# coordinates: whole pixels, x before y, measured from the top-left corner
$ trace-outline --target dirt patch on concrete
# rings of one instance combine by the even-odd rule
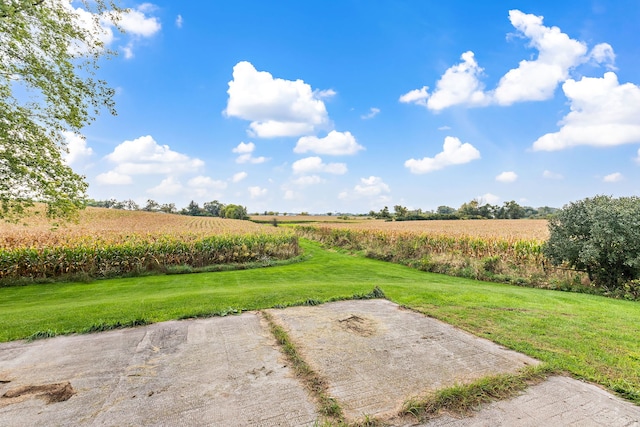
[[[62,382],[58,383],[41,385],[29,385],[17,387],[9,390],[1,396],[0,405],[5,405],[19,402],[28,398],[33,397],[42,399],[48,404],[66,401],[69,399],[76,393],[70,382]]]
[[[367,337],[374,335],[377,331],[377,329],[375,320],[351,314],[347,317],[343,319],[339,319],[338,321],[341,327],[345,330],[351,332],[360,336]]]

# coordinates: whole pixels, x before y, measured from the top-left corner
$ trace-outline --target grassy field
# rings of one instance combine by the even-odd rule
[[[369,293],[378,285],[391,300],[453,324],[473,333],[540,359],[555,368],[603,385],[640,405],[640,304],[588,295],[526,288],[457,278],[424,272],[394,264],[322,249],[316,243],[302,242],[309,259],[302,262],[278,267],[241,271],[104,280],[91,283],[60,283],[0,288],[0,341],[39,336],[107,329],[114,326],[140,324],[171,319],[234,313],[239,311],[300,304],[311,304]]]

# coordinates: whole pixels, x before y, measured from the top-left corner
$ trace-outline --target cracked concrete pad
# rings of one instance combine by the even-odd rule
[[[312,425],[317,418],[314,403],[287,367],[266,324],[255,313],[245,313],[240,316],[160,323],[140,328],[111,331],[97,334],[60,337],[28,343],[14,342],[0,345],[0,397],[0,418],[0,426],[86,425],[91,426],[162,425],[226,425],[243,426],[266,425],[289,426]],[[45,390],[65,388],[67,381],[72,388],[65,400],[50,404]]]
[[[459,383],[466,383],[489,375],[517,371],[525,366],[537,364],[536,360],[462,331],[442,322],[402,308],[388,300],[368,300],[364,301],[343,301],[312,307],[297,307],[269,310],[277,322],[286,329],[308,363],[329,382],[329,393],[340,402],[348,419],[354,420],[364,416],[393,416],[407,399]]]
[[[469,417],[457,419],[447,415],[432,420],[420,426],[427,427],[464,427],[497,426],[522,427],[552,426],[611,427],[629,427],[640,426],[640,408],[609,393],[594,385],[566,377],[556,376],[528,389],[519,396],[513,399],[491,403]]]

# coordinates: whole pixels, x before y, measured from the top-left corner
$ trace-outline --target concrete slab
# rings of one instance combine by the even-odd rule
[[[490,427],[498,426],[521,427],[555,426],[606,427],[640,427],[640,408],[609,393],[594,385],[566,377],[556,376],[528,389],[522,395],[510,400],[495,402],[484,407],[470,417],[458,419],[445,415],[420,425],[424,427]]]
[[[0,426],[174,426],[289,426],[314,425],[318,418],[314,403],[303,387],[293,376],[280,353],[265,321],[257,313],[245,313],[240,316],[159,323],[144,327],[93,334],[53,338],[30,343],[16,342],[0,344]],[[309,364],[329,380],[331,396],[336,397],[351,420],[365,414],[376,416],[393,416],[406,398],[460,382],[468,381],[490,374],[516,370],[536,361],[384,300],[336,302],[315,307],[300,307],[269,311],[277,321],[286,328]],[[472,416],[459,419],[444,414],[422,426],[640,426],[640,408],[590,384],[563,377],[552,377],[548,381],[530,388],[517,398],[486,405]],[[393,426],[414,425],[416,420],[389,418]]]
[[[459,383],[466,383],[489,375],[516,371],[538,361],[462,331],[442,322],[402,308],[388,300],[368,300],[364,301],[343,301],[312,307],[295,307],[279,310],[268,310],[277,322],[287,330],[308,363],[329,381],[329,393],[341,403],[347,419],[353,421],[366,415],[378,417],[393,416],[409,398]]]
[[[0,426],[76,426],[178,425],[185,426],[213,425],[246,426],[291,426],[312,425],[317,418],[314,403],[287,367],[266,327],[256,313],[245,313],[240,316],[160,323],[140,328],[112,331],[96,334],[60,337],[28,343],[14,342],[0,345],[0,396],[12,391],[9,396],[0,398]],[[48,404],[50,398],[64,397],[55,394],[69,382],[73,394],[70,399]]]

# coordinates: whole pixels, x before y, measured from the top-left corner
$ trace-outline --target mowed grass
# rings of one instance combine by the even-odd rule
[[[337,252],[327,251],[310,242],[302,242],[309,258],[303,262],[278,267],[240,271],[104,280],[87,284],[66,283],[0,288],[0,341],[15,340],[35,335],[60,334],[107,328],[111,325],[155,322],[179,318],[230,313],[239,311],[307,303],[311,304],[369,293],[378,285],[389,299],[546,362],[552,367],[601,384],[640,405],[640,303],[593,296],[481,282],[427,273],[397,265]]]

